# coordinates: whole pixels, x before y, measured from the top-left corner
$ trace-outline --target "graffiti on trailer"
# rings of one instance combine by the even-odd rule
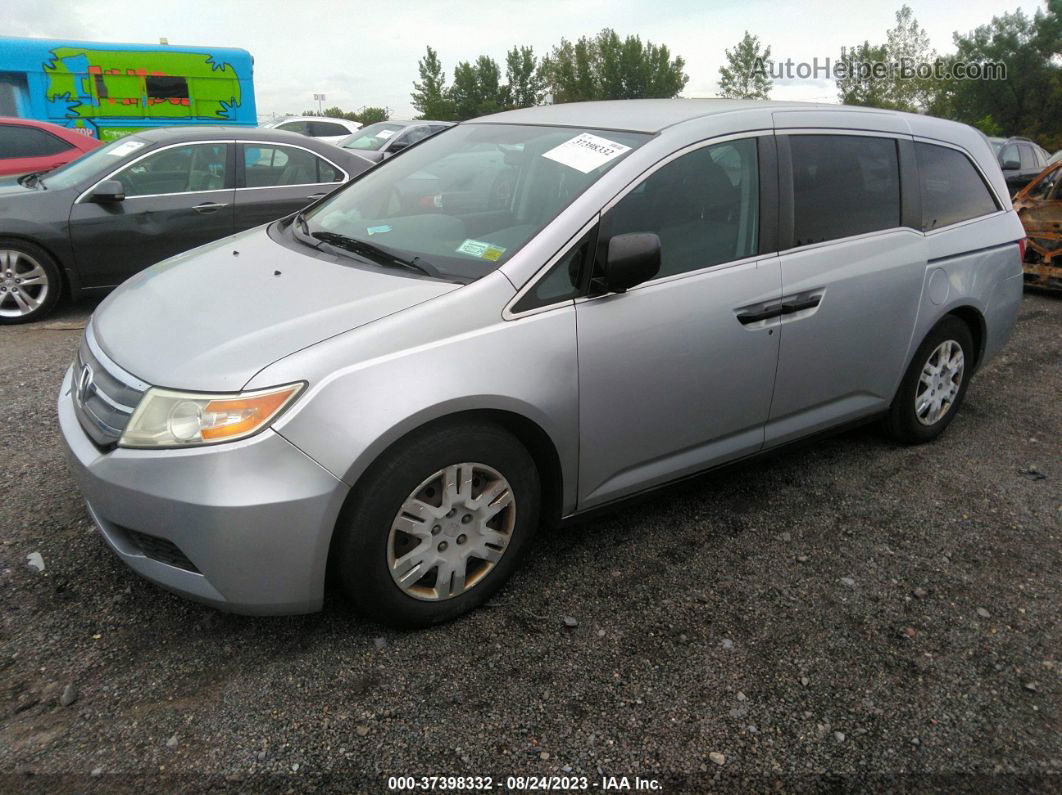
[[[60,47],[50,51],[50,59],[42,65],[48,80],[46,96],[50,109],[49,115],[74,119],[134,117],[140,119],[180,119],[212,121],[230,121],[236,119],[236,111],[241,102],[240,80],[232,64],[217,62],[210,54],[160,51],[129,51]]]

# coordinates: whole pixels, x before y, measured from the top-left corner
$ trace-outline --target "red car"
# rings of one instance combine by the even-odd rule
[[[10,176],[50,170],[62,165],[101,145],[99,140],[70,128],[35,120],[0,116],[0,176]]]

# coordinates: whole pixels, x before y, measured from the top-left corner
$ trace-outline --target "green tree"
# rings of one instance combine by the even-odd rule
[[[389,120],[389,112],[387,108],[375,106],[366,106],[356,113],[354,120],[361,122],[364,126]]]
[[[927,35],[915,18],[910,7],[904,4],[895,14],[896,24],[886,32],[886,42],[873,46],[868,40],[852,48],[842,47],[841,60],[846,66],[847,75],[837,81],[839,99],[845,104],[861,105],[915,112],[929,112],[946,113],[949,87],[933,77],[919,76],[918,68],[943,62],[932,47]],[[884,68],[893,64],[898,65],[899,71]],[[881,68],[876,70],[871,67],[881,63]]]
[[[625,99],[676,96],[686,85],[689,76],[684,72],[685,60],[680,56],[673,57],[667,46],[642,41],[637,35],[622,39],[611,29],[606,28],[593,38],[582,37],[575,44],[563,38],[541,62],[539,72],[545,89],[552,93],[555,103],[608,99]]]
[[[506,70],[507,84],[504,90],[506,106],[512,108],[530,107],[541,103],[544,92],[544,82],[538,70],[538,65],[532,47],[515,47],[506,54]]]
[[[845,66],[845,75],[836,81],[839,99],[843,104],[887,108],[893,107],[889,89],[889,83],[886,75],[875,73],[870,67],[874,64],[880,63],[884,64],[887,58],[886,45],[871,45],[868,40],[852,48],[842,47],[840,60]]]
[[[1006,67],[1006,79],[964,80],[954,82],[953,110],[955,119],[974,124],[989,117],[1005,135],[1026,135],[1051,150],[1062,146],[1062,0],[1047,0],[1046,11],[1039,9],[1031,20],[1020,9],[1013,13],[1005,13],[965,35],[955,34],[956,60],[969,64],[1003,63]]]
[[[769,45],[761,51],[759,38],[746,33],[733,50],[725,49],[727,65],[720,67],[719,95],[723,97],[767,100],[770,94],[773,84],[766,70],[771,51]]]
[[[506,106],[505,91],[500,82],[500,70],[496,61],[482,54],[473,62],[462,61],[455,66],[453,84],[448,91],[448,95],[453,104],[455,116],[459,121],[504,110]]]
[[[909,6],[904,5],[896,13],[896,25],[887,31],[885,49],[888,62],[899,64],[903,67],[914,69],[920,65],[933,64],[939,59],[924,29],[920,27]],[[888,82],[889,99],[893,107],[909,111],[925,111],[933,101],[936,81],[931,77],[906,76],[901,73],[891,77]]]
[[[419,118],[439,120],[451,120],[457,118],[453,102],[446,89],[446,76],[436,51],[428,45],[426,55],[417,63],[421,82],[414,82],[411,97],[411,104],[420,113]]]

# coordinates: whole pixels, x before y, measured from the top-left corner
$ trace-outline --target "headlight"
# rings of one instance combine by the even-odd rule
[[[305,384],[297,383],[263,390],[232,394],[187,393],[152,387],[146,392],[133,414],[119,442],[119,446],[136,448],[204,445],[236,440],[249,436],[265,428],[301,391]]]

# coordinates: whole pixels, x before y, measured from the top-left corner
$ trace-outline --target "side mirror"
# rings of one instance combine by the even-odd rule
[[[661,261],[661,244],[658,236],[653,233],[630,233],[613,236],[609,242],[603,277],[604,287],[610,292],[623,292],[654,277],[659,272]]]
[[[105,180],[97,185],[89,197],[92,201],[99,202],[119,202],[124,201],[125,197],[124,186],[119,180]]]
[[[1021,166],[1020,165],[1020,161],[1016,160],[1008,160],[1003,161],[1002,168],[1004,170],[1019,170]]]

